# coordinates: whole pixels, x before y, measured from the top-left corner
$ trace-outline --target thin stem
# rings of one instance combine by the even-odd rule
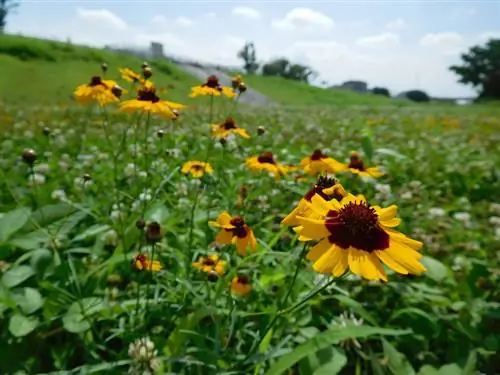
[[[146,173],[146,177],[143,190],[144,198],[146,197],[146,193],[145,192],[147,187],[149,183],[150,172],[149,163],[149,143],[148,139],[149,133],[150,121],[151,119],[150,112],[148,112],[146,122],[145,136],[144,145],[145,143],[144,161]],[[146,211],[148,202],[146,198],[143,201],[143,209],[142,216],[144,216]]]

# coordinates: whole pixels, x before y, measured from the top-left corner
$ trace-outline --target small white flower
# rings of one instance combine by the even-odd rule
[[[374,186],[378,193],[377,194],[378,199],[380,199],[384,200],[390,198],[392,190],[391,191],[391,186],[387,184],[380,184],[378,183]]]
[[[136,170],[137,168],[135,164],[131,163],[129,163],[125,168],[124,172],[127,177],[131,177],[135,175],[136,174]]]
[[[446,215],[446,211],[442,208],[438,207],[431,207],[428,212],[428,216],[433,219],[434,218],[440,218],[445,216]]]
[[[411,200],[413,197],[413,193],[411,191],[407,191],[401,194],[401,199],[407,200]]]
[[[80,176],[74,179],[74,185],[80,188],[86,188],[91,186],[92,184],[93,186],[93,182],[91,179],[89,180],[82,176]]]
[[[493,226],[500,227],[500,217],[494,216],[493,216],[489,218],[489,223],[493,225]]]
[[[107,244],[109,244],[116,245],[118,241],[118,235],[116,231],[112,229],[104,233],[103,238],[104,242]]]
[[[416,180],[409,182],[409,187],[416,190],[417,189],[418,189],[422,186],[422,182],[417,180]]]
[[[48,174],[48,173],[50,169],[49,165],[45,163],[41,163],[43,164],[36,164],[33,168],[34,171],[41,174]]]
[[[154,372],[159,366],[159,360],[157,357],[157,351],[153,342],[148,337],[144,337],[135,341],[129,345],[128,355],[132,358],[133,362],[129,371],[130,374],[141,374]]]
[[[61,161],[58,162],[58,164],[59,168],[63,171],[67,171],[69,168],[69,164],[66,162],[61,160]]]
[[[142,178],[146,178],[148,177],[148,173],[145,171],[140,171],[138,174],[139,177]]]
[[[67,197],[65,191],[62,189],[56,189],[58,190],[54,190],[51,194],[51,198],[55,200],[63,201],[67,199]]]
[[[112,210],[110,214],[110,217],[112,221],[117,221],[122,215],[121,211],[116,210]]]
[[[35,173],[28,177],[29,179],[28,184],[31,186],[35,186],[42,185],[45,183],[46,179],[44,175],[43,174]]]
[[[490,212],[491,212],[495,214],[499,214],[500,216],[500,203],[490,203],[490,208],[489,206]]]
[[[470,214],[467,212],[457,212],[453,214],[453,218],[458,221],[465,223],[466,223],[470,222],[471,218]]]

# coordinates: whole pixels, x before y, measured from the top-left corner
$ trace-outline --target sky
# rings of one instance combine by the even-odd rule
[[[475,95],[474,89],[457,83],[457,76],[447,68],[460,62],[460,55],[473,45],[480,44],[493,37],[500,38],[500,1],[394,0],[282,1],[174,0],[21,0],[21,6],[8,20],[6,32],[63,40],[95,46],[112,45],[122,47],[147,48],[152,40],[162,43],[166,55],[232,66],[242,66],[237,54],[246,41],[255,43],[258,61],[265,62],[273,58],[284,57],[294,62],[308,65],[319,73],[318,81],[327,81],[331,86],[349,80],[365,80],[370,87],[385,86],[394,94],[410,89],[422,89],[435,97],[458,97]]]

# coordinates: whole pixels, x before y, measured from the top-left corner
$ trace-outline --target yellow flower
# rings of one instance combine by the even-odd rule
[[[200,178],[206,173],[212,173],[213,169],[210,165],[210,164],[199,161],[189,161],[185,163],[184,163],[182,167],[181,172],[185,174],[189,174],[189,173],[195,178]]]
[[[225,274],[226,266],[227,262],[219,259],[219,255],[211,255],[207,257],[200,257],[198,261],[191,264],[193,267],[206,273],[213,272],[213,271],[217,273],[217,275],[221,276]]]
[[[220,138],[224,138],[231,134],[236,134],[242,137],[249,140],[250,136],[245,129],[237,127],[233,118],[229,117],[221,124],[211,124],[212,129],[212,133],[214,137]]]
[[[208,221],[210,226],[221,228],[221,230],[214,241],[218,244],[225,245],[235,244],[238,254],[245,257],[249,247],[251,252],[255,251],[257,244],[256,239],[252,230],[244,221],[243,217],[239,216],[231,217],[228,212],[223,212],[218,216],[217,221]]]
[[[272,174],[277,180],[281,175],[285,175],[287,172],[287,168],[275,161],[274,156],[271,152],[265,152],[257,156],[251,157],[246,160],[246,164],[249,169],[255,172],[264,170]]]
[[[382,176],[384,173],[377,167],[372,167],[366,168],[362,159],[357,152],[353,151],[350,156],[350,163],[346,165],[343,163],[343,171],[347,170],[354,174],[356,174],[360,176],[376,178]]]
[[[119,68],[119,71],[121,75],[121,78],[128,82],[138,83],[137,82],[143,83],[144,81],[140,74],[135,72],[128,68]]]
[[[355,274],[370,280],[382,280],[387,281],[387,277],[380,261],[396,272],[402,274],[420,274],[427,270],[419,261],[422,256],[419,252],[423,244],[393,229],[400,224],[401,220],[397,216],[397,206],[393,205],[386,208],[382,208],[378,206],[370,206],[362,195],[354,196],[350,194],[340,201],[334,200],[327,201],[317,193],[307,204],[313,213],[310,217],[298,217],[302,227],[300,234],[307,238],[320,241],[307,253],[307,259],[312,261],[314,270],[321,273],[330,273],[336,276],[341,276],[348,268]]]
[[[325,155],[320,149],[316,149],[311,155],[301,160],[300,164],[304,171],[305,172],[311,175],[317,175],[321,173],[336,173],[346,168],[345,166],[334,159]]]
[[[162,268],[161,263],[158,261],[150,261],[148,260],[146,255],[142,254],[138,254],[140,255],[137,255],[134,261],[134,267],[138,270],[148,270],[153,272],[157,272],[161,270]]]
[[[252,286],[249,277],[245,275],[238,275],[232,279],[231,286],[231,292],[236,295],[239,296],[244,296],[248,294],[252,291]]]
[[[293,229],[299,233],[301,226],[298,216],[303,216],[308,217],[312,214],[308,204],[315,195],[319,195],[327,201],[334,200],[341,201],[347,194],[343,187],[338,183],[336,179],[322,176],[319,176],[317,181],[307,193],[302,197],[297,206],[290,214],[283,219],[281,223],[288,226],[297,227]]]
[[[89,84],[83,84],[77,87],[74,93],[76,100],[81,103],[98,102],[102,106],[109,103],[119,101],[118,96],[114,94],[112,90],[116,87],[120,87],[114,81],[110,80],[104,80],[99,76],[93,76]]]
[[[235,94],[232,88],[225,86],[221,85],[217,76],[213,75],[208,77],[206,82],[201,85],[197,86],[191,88],[191,94],[188,96],[194,98],[196,97],[210,95],[215,96],[219,96],[222,94],[230,98],[234,97]]]
[[[156,90],[152,83],[151,84],[148,80],[142,88],[138,90],[137,98],[132,100],[128,100],[121,103],[121,110],[124,112],[130,112],[141,111],[166,117],[172,119],[178,118],[178,115],[175,111],[186,107],[181,104],[173,102],[162,100],[156,95]]]

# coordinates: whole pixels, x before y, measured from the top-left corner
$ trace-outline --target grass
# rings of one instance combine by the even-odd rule
[[[34,93],[30,98],[5,101],[2,110],[0,202],[0,368],[4,374],[139,374],[154,367],[157,373],[188,375],[364,374],[369,375],[498,374],[500,359],[500,260],[497,249],[500,245],[500,187],[498,142],[499,110],[489,106],[452,107],[364,105],[360,107],[322,105],[313,110],[299,106],[254,109],[238,106],[224,97],[184,111],[174,122],[154,116],[120,113],[113,104],[102,111],[68,102],[64,111],[47,99],[63,100],[65,92],[51,93],[47,85],[44,99],[36,95],[41,85],[25,81],[25,89]],[[385,173],[377,179],[362,178],[348,170],[334,169],[334,176],[350,194],[363,194],[373,206],[397,206],[401,222],[395,229],[423,243],[420,256],[400,247],[400,264],[384,268],[389,282],[370,281],[354,273],[370,274],[369,262],[338,277],[318,274],[304,255],[317,241],[302,243],[295,231],[280,224],[317,180],[299,164],[317,148],[340,162],[348,162],[351,149],[359,152],[366,166],[377,166]],[[225,230],[208,225],[224,211],[243,217],[249,227],[240,227],[237,238],[247,237],[250,227],[258,242],[247,254],[224,242]],[[248,168],[246,160],[270,150],[279,164],[296,166],[279,179]],[[231,114],[252,138],[228,137],[224,142],[213,139],[207,124]],[[199,179],[181,171],[185,162],[206,160],[214,170]],[[197,269],[192,263],[213,254],[226,262],[224,270]],[[26,60],[54,64],[51,71],[76,61],[60,58],[56,60]],[[416,275],[397,274],[406,266],[414,269],[421,262],[427,271]],[[141,254],[163,269],[151,273]],[[357,227],[357,239],[367,236],[368,225]],[[82,66],[93,67],[99,61],[82,61]],[[341,213],[328,212],[329,221]],[[328,238],[337,242],[339,231]]]
[[[102,74],[100,68],[101,63],[106,62],[109,67],[108,78],[119,81],[118,68],[127,66],[139,72],[142,60],[134,56],[59,42],[9,35],[0,35],[0,67],[3,77],[9,77],[0,81],[0,95],[5,101],[30,104],[34,103],[41,104],[68,103],[71,99],[73,90],[79,85],[88,81],[92,75]],[[166,60],[160,61],[148,61],[154,70],[155,78],[159,87],[170,87],[169,98],[176,100],[184,98],[190,87],[200,82]]]

